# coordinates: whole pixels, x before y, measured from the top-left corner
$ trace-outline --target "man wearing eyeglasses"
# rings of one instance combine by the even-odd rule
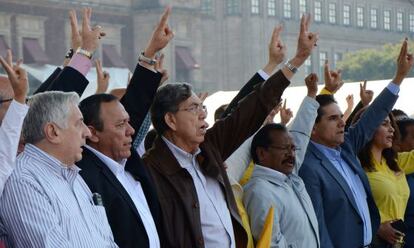
[[[306,247],[313,248],[320,247],[317,218],[303,181],[297,174],[304,157],[312,128],[317,114],[317,109],[319,105],[315,99],[317,88],[317,74],[310,74],[305,80],[308,90],[308,94],[305,98],[289,130],[284,125],[272,123],[265,126],[253,137],[250,150],[255,166],[251,178],[244,187],[244,203],[249,216],[253,236],[256,241],[260,238],[270,208],[274,208],[273,224],[271,242],[271,247]]]

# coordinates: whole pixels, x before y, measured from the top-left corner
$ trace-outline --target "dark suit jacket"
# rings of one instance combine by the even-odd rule
[[[312,200],[315,211],[318,219],[321,245],[322,248],[330,247],[341,248],[354,248],[363,246],[363,223],[359,213],[353,196],[351,190],[345,180],[339,173],[326,156],[321,153],[315,145],[309,143],[303,164],[299,172],[299,174],[305,183],[308,192]],[[366,111],[359,121],[345,133],[345,141],[341,146],[341,156],[349,165],[354,172],[358,175],[362,182],[367,195],[367,201],[370,213],[372,228],[372,237],[375,237],[380,221],[379,213],[374,201],[372,195],[367,177],[356,155],[372,137],[375,131],[391,110],[397,98],[388,89],[384,89],[383,91]]]
[[[33,94],[49,91],[58,91],[69,92],[74,91],[80,96],[82,95],[87,86],[89,82],[83,75],[72,67],[66,66],[63,70],[58,68],[46,79]]]
[[[239,102],[238,106],[229,116],[216,122],[213,127],[207,130],[204,142],[200,144],[201,153],[197,157],[200,167],[205,175],[216,179],[222,187],[232,219],[236,242],[236,246],[245,248],[247,243],[247,236],[243,229],[235,201],[223,162],[250,136],[260,127],[267,115],[275,105],[290,82],[284,77],[283,73],[279,71],[263,84],[257,86],[253,92]],[[172,153],[162,139],[157,137],[153,146],[144,156],[144,161],[154,179],[160,204],[163,221],[164,233],[166,237],[167,247],[187,248],[204,247],[198,199],[197,194],[191,175],[181,167]]]
[[[149,247],[148,237],[138,212],[132,200],[125,189],[106,165],[96,156],[85,147],[83,154],[83,159],[75,164],[82,169],[80,173],[93,193],[97,192],[101,194],[110,226],[111,226],[115,241],[119,247],[126,248],[142,248]],[[131,80],[126,93],[121,102],[130,116],[131,124],[135,130],[138,130],[151,104],[161,78],[161,74],[152,72],[138,65]],[[160,222],[159,205],[157,195],[152,180],[142,162],[141,158],[133,148],[131,151],[132,155],[128,159],[125,168],[131,175],[141,183],[145,196],[158,231],[161,244],[163,243]]]

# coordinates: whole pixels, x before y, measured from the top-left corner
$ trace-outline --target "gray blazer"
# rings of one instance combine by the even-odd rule
[[[271,169],[256,165],[251,178],[248,183],[244,186],[244,204],[249,214],[252,233],[256,241],[259,238],[269,209],[273,206],[275,210],[273,222],[272,238],[271,247],[310,247],[308,248],[320,247],[318,225],[316,216],[309,196],[302,180],[297,174],[303,160],[310,137],[310,134],[317,114],[317,110],[319,106],[315,99],[306,96],[291,126],[290,130],[296,146],[300,149],[296,154],[295,165],[295,169],[291,175],[287,176]]]

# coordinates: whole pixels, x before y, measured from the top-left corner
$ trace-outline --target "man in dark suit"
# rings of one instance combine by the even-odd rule
[[[80,104],[80,109],[84,117],[85,124],[89,127],[92,134],[89,138],[83,152],[83,159],[76,164],[82,169],[80,173],[93,193],[100,193],[116,243],[121,247],[125,248],[162,247],[163,241],[159,226],[161,221],[160,217],[158,200],[153,183],[140,157],[131,145],[136,136],[135,132],[141,125],[152,103],[153,98],[161,80],[161,73],[155,71],[154,65],[150,60],[154,59],[156,53],[166,46],[173,36],[167,24],[170,9],[168,8],[164,13],[159,24],[156,28],[148,45],[139,61],[125,94],[120,101],[115,96],[107,94],[97,94],[84,99]]]
[[[358,122],[344,134],[345,123],[342,119],[342,113],[331,95],[321,95],[316,98],[320,105],[311,138],[300,173],[300,175],[304,181],[308,192],[311,197],[318,220],[321,243],[321,247],[349,248],[369,246],[377,231],[380,220],[378,210],[373,199],[367,177],[356,155],[371,138],[375,131],[391,110],[396,100],[400,84],[411,68],[413,63],[412,55],[407,53],[407,41],[404,41],[398,60],[396,75],[392,81],[375,100]]]

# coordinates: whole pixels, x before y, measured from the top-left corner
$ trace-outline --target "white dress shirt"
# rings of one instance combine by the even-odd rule
[[[114,241],[113,235],[108,222],[104,207],[93,203],[92,193],[85,182],[78,173],[80,169],[74,165],[70,166],[64,165],[58,160],[32,144],[27,144],[24,151],[17,157],[16,167],[6,183],[0,202],[0,216],[9,239],[14,244],[9,247],[22,248],[33,247],[56,248],[101,248],[118,247]]]
[[[160,248],[160,242],[156,226],[151,213],[144,193],[141,185],[139,181],[135,180],[131,174],[125,170],[126,158],[119,163],[105,155],[93,148],[87,145],[84,146],[91,151],[108,167],[118,180],[131,198],[140,216],[149,239],[149,247],[154,248]]]
[[[181,167],[187,170],[192,177],[197,194],[200,208],[200,218],[204,242],[204,246],[207,248],[218,248],[235,247],[235,241],[233,228],[230,213],[228,209],[224,194],[217,180],[210,177],[206,177],[202,172],[196,159],[196,157],[200,152],[200,150],[193,154],[184,151],[169,141],[164,136],[162,138],[177,160]]]
[[[28,106],[13,100],[10,105],[8,110],[2,122],[0,129],[0,197],[1,195],[6,181],[14,169],[16,160],[17,152],[23,121],[26,115],[28,110]]]

